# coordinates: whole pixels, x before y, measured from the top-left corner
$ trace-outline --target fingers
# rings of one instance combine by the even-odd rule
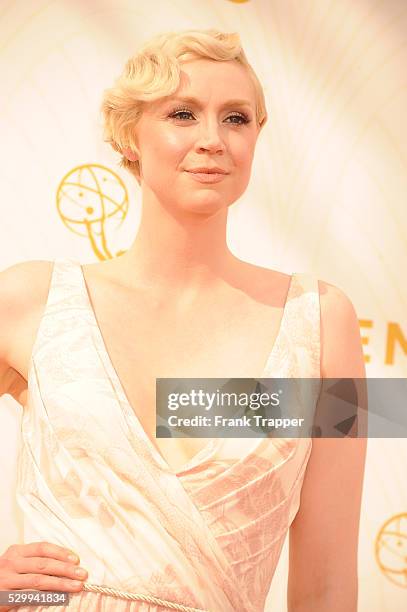
[[[47,542],[35,542],[27,544],[18,544],[10,546],[0,558],[0,590],[18,590],[23,589],[46,590],[76,592],[83,588],[83,583],[87,578],[87,570],[78,566],[79,557],[66,548]]]
[[[15,544],[10,546],[7,550],[5,554],[8,558],[17,557],[47,557],[64,561],[70,561],[69,556],[72,555],[79,561],[78,556],[73,551],[58,545],[51,543],[42,541],[40,542],[36,542],[25,544]]]
[[[60,578],[49,575],[41,574],[34,574],[28,573],[26,574],[12,574],[9,578],[8,585],[6,590],[18,590],[23,589],[44,590],[70,592],[79,592],[83,587],[83,582],[78,580],[73,580],[66,578]]]
[[[54,576],[58,576],[84,580],[87,576],[87,571],[75,564],[64,562],[49,558],[39,557],[20,557],[9,561],[13,564],[14,571],[20,574],[32,573],[39,574],[46,574]]]

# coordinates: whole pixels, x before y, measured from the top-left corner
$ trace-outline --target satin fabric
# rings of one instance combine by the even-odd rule
[[[17,500],[23,514],[24,542],[47,540],[76,551],[89,574],[87,582],[149,595],[212,612],[260,612],[263,608],[287,532],[298,510],[305,471],[312,447],[311,438],[241,439],[213,439],[181,470],[174,472],[151,443],[131,407],[107,351],[88,294],[81,266],[73,259],[55,260],[48,298],[33,349],[29,373],[27,402],[24,408],[18,472]],[[320,377],[320,312],[318,282],[311,275],[296,273],[292,278],[279,332],[261,377]],[[163,611],[162,607],[84,591],[70,596],[70,606],[19,606],[20,612],[78,611],[83,612]],[[318,383],[311,401],[316,401],[319,391]]]

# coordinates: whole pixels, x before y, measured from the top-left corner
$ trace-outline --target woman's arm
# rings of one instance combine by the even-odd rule
[[[363,438],[313,438],[313,445],[302,488],[300,508],[290,528],[289,549],[288,612],[357,612],[358,578],[357,574],[359,521],[367,440]],[[323,378],[365,378],[365,368],[358,320],[352,304],[343,292],[332,285],[319,281],[321,300],[321,374]]]
[[[20,401],[22,391],[26,389],[27,383],[21,374],[12,367],[10,357],[17,333],[21,326],[21,321],[33,312],[44,308],[45,301],[44,296],[48,289],[49,277],[44,274],[49,266],[48,262],[27,261],[17,264],[0,272],[0,397],[6,393],[12,395],[16,401]],[[28,589],[33,590],[77,592],[82,590],[86,576],[76,576],[75,571],[79,565],[80,558],[73,560],[67,556],[72,552],[51,542],[43,541],[10,545],[5,552],[0,551],[0,591]],[[5,612],[16,608],[16,604],[0,605],[0,612]],[[38,321],[40,315],[36,314]]]

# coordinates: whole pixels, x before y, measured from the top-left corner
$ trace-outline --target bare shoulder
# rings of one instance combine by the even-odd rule
[[[34,301],[40,301],[44,294],[47,294],[49,284],[53,265],[53,261],[37,260],[18,262],[0,272],[0,303],[3,313],[11,315],[16,312],[24,312],[30,305]]]
[[[350,299],[344,291],[338,287],[323,280],[318,280],[320,296],[321,298],[321,307],[325,307],[326,310],[330,306],[331,308],[337,306],[340,308],[344,308],[353,309],[353,305]]]
[[[241,262],[247,270],[251,277],[254,281],[258,281],[265,284],[272,282],[279,284],[283,284],[289,282],[291,278],[291,275],[278,270],[272,268],[268,268],[247,262]]]
[[[321,311],[321,322],[327,325],[333,324],[333,320],[337,324],[341,322],[348,322],[356,318],[356,312],[353,303],[347,294],[341,289],[334,285],[322,280],[318,280]]]
[[[32,321],[37,317],[39,318],[46,302],[52,271],[53,261],[33,260],[20,262],[0,271],[0,357],[7,360],[14,353],[14,349],[19,345],[22,336],[27,330],[26,323]]]
[[[338,377],[359,378],[365,377],[364,361],[358,317],[354,306],[348,295],[341,289],[332,284],[319,280],[319,287],[321,314],[321,373],[323,378],[334,378]]]
[[[268,304],[274,307],[283,308],[291,280],[292,275],[270,268],[268,268],[240,260],[237,267],[236,280],[236,285],[239,285],[248,294],[260,302]]]

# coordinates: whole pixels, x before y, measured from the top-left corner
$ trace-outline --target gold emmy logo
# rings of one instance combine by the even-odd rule
[[[76,167],[64,176],[57,189],[57,209],[62,221],[69,230],[89,240],[92,249],[100,260],[110,259],[126,252],[122,249],[113,254],[109,248],[107,239],[111,221],[118,221],[117,228],[123,223],[128,211],[129,202],[126,188],[121,178],[110,169],[98,164],[87,164]]]
[[[375,550],[376,560],[383,574],[396,585],[407,588],[407,513],[402,513],[392,517],[383,525],[378,534],[376,539]]]

